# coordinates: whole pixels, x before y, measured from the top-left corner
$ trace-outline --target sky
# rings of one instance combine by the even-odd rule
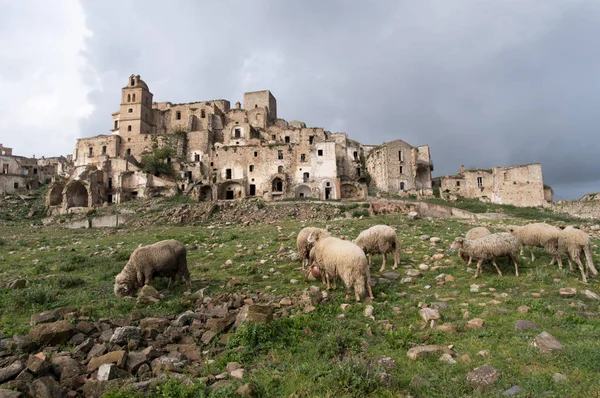
[[[577,199],[585,193],[600,191],[600,137],[600,111],[600,2],[596,0],[381,0],[374,2],[351,0],[220,0],[178,0],[171,2],[148,0],[54,0],[0,1],[0,142],[21,156],[57,156],[73,152],[77,138],[109,133],[112,113],[118,110],[121,90],[131,74],[139,74],[153,92],[155,101],[185,102],[216,99],[243,102],[243,92],[269,89],[277,99],[278,117],[342,133],[362,143],[375,144],[401,139],[415,146],[429,144],[436,176],[457,173],[463,163],[467,169],[542,162],[544,182],[553,187],[556,199]]]

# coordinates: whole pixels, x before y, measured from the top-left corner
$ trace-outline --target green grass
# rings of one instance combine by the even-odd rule
[[[524,396],[539,396],[546,391],[554,391],[555,396],[588,397],[600,392],[598,374],[600,359],[600,319],[589,316],[599,313],[599,302],[580,295],[569,299],[558,297],[559,287],[574,287],[600,293],[600,282],[595,278],[586,286],[578,281],[579,273],[548,266],[550,256],[536,248],[536,261],[520,257],[521,277],[515,278],[513,267],[506,261],[498,261],[505,276],[499,278],[492,266],[484,266],[483,276],[475,280],[453,251],[439,262],[440,269],[427,271],[412,285],[402,284],[397,280],[388,285],[375,285],[374,320],[364,317],[365,303],[355,303],[345,297],[344,288],[329,292],[328,300],[309,313],[295,313],[264,326],[245,326],[238,330],[220,354],[206,357],[217,361],[190,378],[222,373],[228,361],[239,361],[247,369],[247,376],[231,388],[211,393],[200,381],[190,386],[172,379],[148,396],[155,397],[196,397],[213,396],[234,397],[236,387],[252,381],[264,397],[394,397],[408,394],[418,397],[496,397],[516,383],[525,390]],[[174,315],[195,308],[195,303],[183,297],[184,286],[180,283],[157,304],[136,307],[134,299],[116,299],[112,290],[115,275],[123,268],[130,254],[138,245],[173,238],[199,247],[187,252],[193,291],[206,287],[210,296],[238,291],[249,293],[264,292],[278,296],[297,296],[307,285],[290,283],[291,278],[302,280],[298,262],[275,257],[282,243],[286,251],[295,249],[295,234],[304,226],[331,226],[332,234],[353,239],[363,230],[375,224],[387,224],[396,228],[403,247],[399,274],[404,277],[404,268],[424,263],[435,265],[429,258],[441,249],[447,250],[454,237],[462,235],[473,226],[470,222],[453,220],[409,220],[402,214],[301,223],[288,220],[242,228],[234,223],[208,229],[203,226],[152,226],[145,228],[122,228],[111,230],[69,230],[54,226],[30,226],[28,222],[3,226],[3,242],[0,246],[0,273],[3,281],[22,277],[29,281],[28,287],[21,290],[0,289],[0,334],[27,333],[31,313],[62,307],[91,308],[91,317],[128,318],[133,311],[143,316]],[[558,354],[542,355],[530,344],[537,332],[516,333],[513,326],[519,318],[535,322],[562,342],[567,349]],[[406,354],[411,347],[421,344],[453,345],[458,353],[471,356],[470,364],[460,360],[454,365],[443,364],[435,357],[419,361],[409,360]],[[423,328],[417,304],[447,301],[448,308],[441,310],[442,322],[453,324],[456,334]],[[494,366],[503,374],[497,383],[481,393],[466,384],[465,374],[484,363]],[[391,370],[391,385],[384,384],[378,379],[382,369],[372,361],[379,355],[390,356],[398,366]],[[504,224],[525,223],[530,217],[515,220],[491,221],[491,230],[503,230]],[[481,331],[466,328],[467,319],[482,317],[486,325]],[[428,378],[432,384],[418,387],[409,384],[416,375]],[[439,236],[443,241],[436,246],[419,239],[420,235]],[[375,256],[371,273],[377,281],[382,256]],[[455,281],[439,285],[435,277],[441,273],[452,275]],[[566,374],[568,382],[557,384],[551,379],[554,372]],[[367,210],[359,204],[349,204],[344,212]],[[165,290],[168,281],[160,278],[154,282],[158,290]],[[238,278],[243,285],[233,288],[226,285],[231,278]],[[137,396],[132,392],[113,393],[110,397]],[[598,240],[593,238],[596,263],[599,257]],[[477,294],[469,290],[473,282],[481,286]],[[517,308],[524,305],[530,308],[528,313],[517,312]],[[476,354],[487,349],[491,354],[485,358]],[[344,311],[339,307],[343,302],[352,304]],[[220,268],[228,260],[232,260],[232,267]]]

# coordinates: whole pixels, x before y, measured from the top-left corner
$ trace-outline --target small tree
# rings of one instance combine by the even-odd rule
[[[154,149],[154,152],[146,152],[142,154],[141,167],[144,172],[157,176],[164,176],[173,177],[175,176],[175,172],[169,160],[173,156],[174,152],[171,147],[165,146],[165,147]]]

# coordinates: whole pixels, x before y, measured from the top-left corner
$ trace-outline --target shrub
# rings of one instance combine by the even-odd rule
[[[369,215],[369,211],[365,209],[361,209],[359,210],[355,210],[352,212],[352,216],[355,218],[364,217],[368,217]]]
[[[84,278],[67,275],[62,275],[55,278],[53,283],[57,288],[62,289],[68,289],[81,286],[85,284]]]
[[[372,393],[378,388],[379,382],[377,378],[380,371],[377,367],[372,367],[365,361],[361,359],[352,357],[348,357],[343,360],[335,363],[332,370],[323,382],[324,385],[328,385],[328,387],[336,392],[334,395],[348,394],[354,397],[359,397],[366,396]]]

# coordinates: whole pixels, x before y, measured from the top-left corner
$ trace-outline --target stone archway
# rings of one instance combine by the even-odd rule
[[[351,184],[342,184],[340,188],[341,192],[341,198],[344,199],[356,199],[361,197],[360,193],[358,189],[355,185]]]
[[[48,206],[56,206],[61,205],[63,200],[62,193],[64,189],[64,184],[62,183],[55,183],[50,190],[48,196]]]
[[[212,188],[209,186],[203,186],[200,188],[199,195],[199,201],[212,201]]]
[[[228,183],[225,183],[221,185],[218,191],[218,200],[229,200],[238,199],[243,197],[243,189],[242,185],[236,182],[232,182]]]
[[[311,188],[307,185],[299,185],[295,190],[295,196],[298,198],[305,198],[312,197],[312,192]]]
[[[67,208],[76,207],[88,207],[88,191],[84,185],[84,184],[78,181],[76,181],[69,185],[66,192],[67,204]]]
[[[272,192],[283,192],[283,181],[281,178],[277,177],[272,180]]]

